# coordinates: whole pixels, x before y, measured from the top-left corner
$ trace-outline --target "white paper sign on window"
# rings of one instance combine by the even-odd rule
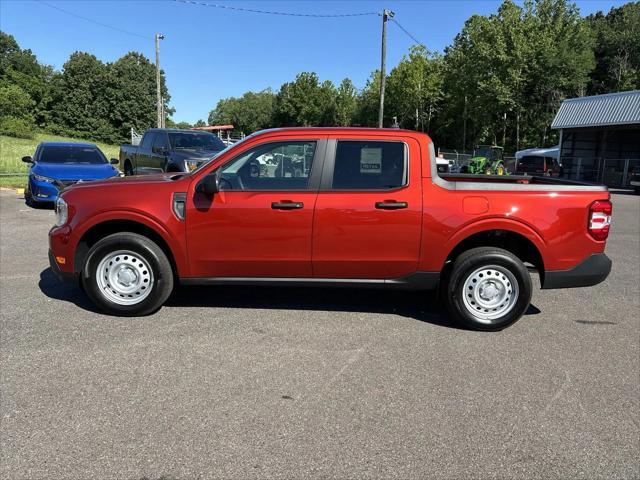
[[[381,174],[382,148],[361,148],[360,165],[360,174]]]

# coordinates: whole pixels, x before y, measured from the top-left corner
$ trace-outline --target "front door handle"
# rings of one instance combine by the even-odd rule
[[[303,202],[302,202],[280,201],[282,202],[272,202],[271,207],[272,209],[289,210],[298,209],[302,209],[304,205]]]
[[[386,201],[382,201],[384,202],[376,202],[375,206],[377,210],[378,209],[383,209],[392,210],[403,209],[408,207],[408,203],[406,202]]]

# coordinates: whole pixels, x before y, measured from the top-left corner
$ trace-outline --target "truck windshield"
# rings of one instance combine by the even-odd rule
[[[170,143],[172,149],[189,149],[204,150],[219,151],[224,149],[225,147],[224,143],[215,135],[208,133],[182,132],[169,132],[168,135]]]
[[[108,163],[106,158],[100,150],[94,147],[60,146],[46,146],[43,147],[38,159],[39,162],[48,163],[73,164],[97,164]]]
[[[243,146],[243,144],[249,140],[253,139],[257,132],[252,134],[245,137],[236,143],[230,144],[220,151],[215,154],[216,155],[211,158],[215,158],[221,155],[226,153],[233,148],[238,148]],[[200,170],[209,163],[207,162],[203,162],[193,171],[191,172],[192,174]]]

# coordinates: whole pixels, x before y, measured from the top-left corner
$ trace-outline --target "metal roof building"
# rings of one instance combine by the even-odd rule
[[[640,90],[569,99],[563,102],[551,125],[551,129],[560,129],[594,127],[613,125],[625,125],[640,124]]]
[[[627,187],[630,177],[629,172],[640,164],[640,90],[569,99],[562,103],[550,128],[560,130],[560,162],[563,168],[563,176],[576,179],[596,182],[618,187]]]

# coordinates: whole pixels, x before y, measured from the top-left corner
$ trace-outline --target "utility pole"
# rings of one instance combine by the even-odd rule
[[[467,118],[467,96],[465,93],[464,99],[464,103],[463,122],[463,144],[462,148],[464,154],[466,150],[466,140]]]
[[[384,9],[382,15],[382,41],[381,50],[380,93],[379,115],[378,124],[379,129],[383,127],[384,106],[384,102],[386,75],[385,69],[386,65],[386,27],[388,18],[393,18],[394,12]]]
[[[160,40],[163,40],[165,37],[161,34],[156,34],[155,37],[156,68],[156,82],[157,104],[157,127],[162,129],[163,123],[163,108],[161,90],[160,58]]]

